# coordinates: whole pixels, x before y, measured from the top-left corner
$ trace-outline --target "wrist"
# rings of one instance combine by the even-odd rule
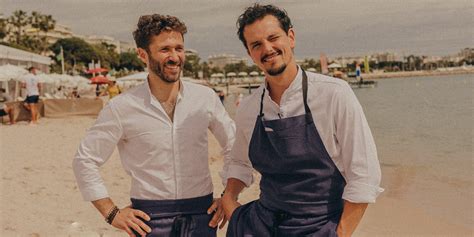
[[[113,224],[112,223],[116,216],[120,211],[118,207],[117,206],[113,206],[109,211],[105,217],[105,221],[109,224]]]

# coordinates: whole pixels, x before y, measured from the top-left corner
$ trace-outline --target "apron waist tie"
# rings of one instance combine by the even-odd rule
[[[274,212],[274,217],[272,229],[272,237],[278,237],[278,228],[282,222],[288,218],[289,217],[288,213],[282,212],[276,212],[275,214]]]
[[[180,237],[184,236],[183,233],[187,233],[187,230],[191,224],[192,220],[190,216],[188,215],[178,215],[174,220],[172,226],[170,237]]]

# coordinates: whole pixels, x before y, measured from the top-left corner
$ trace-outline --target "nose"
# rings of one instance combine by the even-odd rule
[[[263,49],[265,54],[270,53],[274,51],[273,48],[272,44],[271,43],[267,41],[263,41],[262,44],[262,49]]]
[[[179,55],[177,51],[175,50],[171,50],[169,54],[169,55],[168,59],[174,62],[179,62]]]

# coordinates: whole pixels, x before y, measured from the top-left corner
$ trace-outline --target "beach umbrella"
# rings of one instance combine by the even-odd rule
[[[235,77],[237,74],[233,72],[229,72],[228,74],[227,72],[227,77]]]
[[[254,77],[259,75],[260,74],[256,71],[252,71],[252,73],[251,71],[249,75]]]
[[[100,73],[104,72],[108,72],[108,69],[102,68],[93,68],[95,69],[90,69],[86,71],[85,72],[89,74]]]
[[[312,72],[316,72],[316,69],[314,68],[308,68],[307,71]]]
[[[90,80],[90,84],[95,84],[99,85],[100,84],[106,84],[110,81],[104,76],[102,75],[98,75],[100,76],[92,77]]]
[[[238,73],[239,78],[240,77],[244,77],[248,76],[248,73],[246,72],[242,72]]]
[[[329,69],[337,68],[341,68],[343,67],[339,64],[337,63],[333,63],[328,66]]]

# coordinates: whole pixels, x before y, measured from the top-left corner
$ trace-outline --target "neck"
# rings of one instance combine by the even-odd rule
[[[179,92],[180,85],[180,81],[179,80],[175,82],[171,83],[166,82],[164,81],[156,75],[154,73],[150,72],[148,77],[148,81],[152,95],[160,102],[166,102],[175,101],[177,96]]]
[[[279,106],[282,95],[285,91],[295,79],[298,71],[298,69],[296,64],[293,60],[291,63],[287,65],[287,67],[284,72],[276,76],[271,76],[267,74],[266,76],[266,80],[269,92],[269,94],[273,101],[275,101]]]

